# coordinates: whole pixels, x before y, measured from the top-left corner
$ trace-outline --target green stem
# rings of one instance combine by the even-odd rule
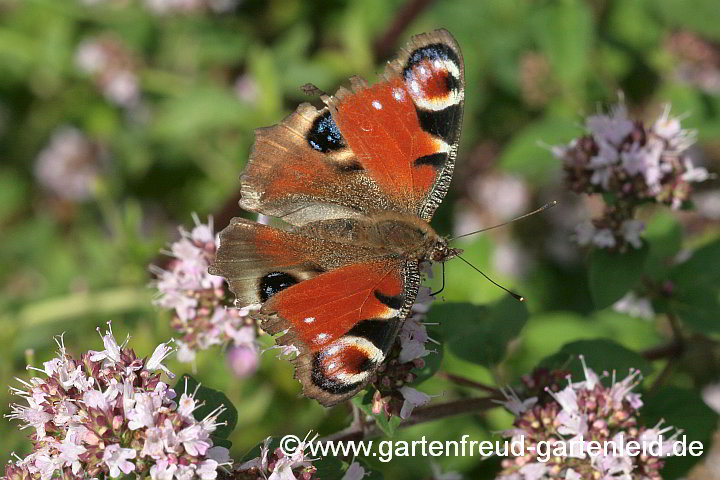
[[[4,314],[0,319],[0,325],[11,326],[17,329],[37,326],[90,315],[110,317],[119,313],[135,310],[148,309],[152,299],[152,291],[146,287],[120,287],[104,291],[75,293],[67,296],[43,300],[27,305],[15,314]]]

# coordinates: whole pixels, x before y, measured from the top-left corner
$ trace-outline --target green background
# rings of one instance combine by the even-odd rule
[[[215,216],[218,225],[241,213],[236,205],[239,175],[247,158],[255,128],[278,122],[306,97],[298,87],[309,82],[331,93],[354,73],[374,80],[385,60],[413,34],[444,26],[457,38],[466,60],[465,118],[454,186],[432,223],[444,235],[465,228],[460,212],[472,212],[477,218],[498,220],[494,207],[477,201],[477,189],[484,176],[513,173],[528,188],[530,209],[554,198],[573,205],[581,200],[563,191],[560,164],[544,145],[566,143],[582,133],[582,118],[616,102],[621,90],[634,117],[650,121],[671,101],[674,114],[687,114],[682,125],[698,130],[696,157],[712,171],[720,170],[720,85],[713,91],[677,74],[689,63],[720,73],[720,4],[715,0],[639,0],[591,1],[509,0],[413,2],[379,0],[318,2],[294,0],[245,1],[228,13],[153,14],[140,2],[109,1],[92,7],[74,0],[0,0],[0,385],[0,409],[7,414],[13,376],[25,377],[28,360],[37,366],[53,356],[53,336],[65,331],[65,344],[76,353],[101,347],[95,328],[112,319],[117,338],[132,335],[131,344],[141,357],[172,336],[168,312],[153,307],[148,264],[160,261],[159,251],[177,237],[177,225],[192,226],[191,213]],[[608,360],[601,368],[646,367],[649,387],[668,361],[647,361],[615,344],[636,352],[666,343],[671,335],[664,314],[649,321],[592,306],[607,280],[601,273],[611,260],[593,259],[567,241],[576,219],[560,207],[548,213],[463,242],[465,257],[498,281],[528,297],[527,312],[499,301],[504,293],[458,261],[446,265],[447,287],[431,318],[443,320],[435,335],[447,339],[441,369],[489,384],[515,383],[541,360],[575,341],[606,339],[616,342],[580,344],[580,350]],[[683,392],[662,389],[647,395],[667,409],[650,406],[648,416],[664,416],[708,441],[716,420],[704,407],[690,408],[704,384],[718,380],[720,317],[717,274],[698,280],[699,272],[720,272],[719,227],[703,214],[647,208],[640,213],[650,224],[650,250],[642,271],[630,272],[630,277],[673,278],[690,286],[702,279],[703,302],[685,301],[694,308],[684,319],[689,346],[662,383]],[[247,380],[235,379],[217,349],[198,355],[194,376],[208,386],[225,392],[237,408],[240,419],[231,437],[235,459],[269,435],[304,434],[311,429],[327,435],[349,424],[345,406],[329,410],[301,397],[289,363],[264,354],[259,371]],[[72,124],[108,151],[109,161],[89,200],[72,203],[56,197],[36,181],[32,166],[56,128]],[[121,42],[134,58],[142,106],[137,110],[110,103],[73,61],[79,43],[98,35],[109,35]],[[480,441],[509,426],[512,417],[497,409],[483,415],[453,417],[400,431],[399,438],[457,440],[465,433]],[[430,478],[429,459],[399,458],[388,464],[372,463],[390,479]],[[464,472],[468,478],[492,477],[494,463],[468,457],[434,459],[446,469]],[[12,422],[1,421],[0,452],[28,453],[29,443]],[[444,395],[439,401],[479,394],[436,377],[423,383],[423,391]],[[715,49],[715,58],[700,60],[674,46],[679,34],[689,34]],[[493,259],[499,247],[508,243],[522,253],[520,274],[501,270]],[[708,244],[703,258],[683,270],[670,272],[667,261],[682,249],[695,249]],[[177,374],[193,370],[173,359],[168,365]],[[677,478],[689,465],[678,465],[666,477]],[[719,187],[716,178],[698,188],[708,192]],[[593,288],[589,264],[602,271]],[[394,30],[405,13],[410,12],[408,26]],[[449,301],[493,305],[483,310]],[[238,77],[252,87],[238,95]]]

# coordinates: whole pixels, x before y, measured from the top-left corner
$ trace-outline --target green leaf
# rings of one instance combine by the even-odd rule
[[[356,395],[351,401],[366,414],[375,418],[376,424],[383,433],[389,437],[393,437],[396,431],[398,426],[402,423],[402,419],[398,416],[393,416],[388,419],[383,412],[375,415],[372,411],[372,399],[374,391],[369,391],[363,396]]]
[[[720,285],[720,240],[716,240],[696,250],[692,255],[690,259],[680,264],[673,269],[671,273],[671,279],[678,287],[685,288],[694,288],[704,286],[711,287]]]
[[[651,363],[640,355],[610,340],[603,339],[583,340],[566,344],[556,353],[542,360],[539,365],[551,369],[569,369],[574,379],[584,378],[582,364],[578,359],[578,355],[583,355],[587,366],[599,374],[615,371],[621,376],[626,373],[632,368],[639,370],[646,376],[651,373],[653,369]]]
[[[672,296],[666,298],[658,299],[655,303],[661,311],[676,313],[687,325],[699,332],[720,332],[720,240],[716,240],[696,250],[689,260],[673,268],[670,272],[670,276],[673,286]]]
[[[590,257],[589,276],[589,284],[592,298],[596,308],[601,309],[611,305],[621,298],[638,283],[643,273],[643,269],[649,249],[646,245],[639,249],[634,249],[624,253],[611,252],[603,249],[594,249]]]
[[[655,301],[654,305],[660,311],[666,313],[675,313],[688,326],[698,332],[703,333],[720,332],[720,291],[703,286],[687,289],[677,289],[670,298],[662,298]]]
[[[649,252],[645,267],[645,273],[656,280],[664,278],[669,270],[671,261],[681,249],[683,237],[683,232],[682,227],[675,216],[666,212],[661,212],[654,215],[652,219],[648,224],[644,236],[649,245]]]
[[[706,452],[710,448],[712,435],[716,428],[718,420],[718,415],[708,407],[696,391],[674,387],[665,387],[650,396],[643,397],[645,404],[641,410],[640,421],[646,426],[651,428],[664,419],[666,424],[682,430],[688,444],[693,441],[698,441],[702,443]],[[677,456],[666,459],[666,465],[662,471],[663,477],[668,479],[682,477],[701,457],[686,456]]]
[[[0,171],[0,222],[4,223],[18,210],[23,207],[26,193],[27,195],[27,186],[22,178],[14,172],[10,170],[4,169]]]
[[[313,476],[320,479],[327,480],[340,480],[344,475],[343,463],[339,458],[328,455],[312,463],[315,468],[317,468],[317,472]]]
[[[460,358],[486,366],[491,366],[500,362],[506,356],[506,348],[509,341],[518,336],[528,317],[527,310],[524,304],[511,297],[507,296],[490,306],[480,306],[467,303],[461,303],[435,304],[429,312],[429,322],[438,322],[445,336],[448,349]]]
[[[593,33],[592,19],[589,5],[585,1],[576,0],[552,3],[538,13],[533,19],[534,33],[541,48],[552,64],[553,71],[564,88],[569,92],[582,91],[580,87],[586,77],[590,64],[590,51]]]
[[[541,145],[563,144],[578,134],[578,128],[574,122],[566,118],[556,118],[548,117],[540,120],[528,126],[514,135],[508,145],[502,153],[499,160],[499,164],[503,169],[521,176],[529,182],[535,185],[544,185],[547,181],[555,176],[562,166],[561,161],[554,157],[550,151]]]
[[[690,9],[686,0],[647,0],[648,5],[656,11],[667,24],[674,27],[684,28],[696,33],[704,35],[720,41],[720,32],[717,27],[717,19],[720,18],[720,3],[716,0],[694,0]]]
[[[179,142],[183,145],[202,138],[212,132],[249,127],[248,119],[250,115],[249,107],[245,105],[227,91],[211,87],[198,87],[194,88],[186,95],[166,100],[157,110],[152,132],[154,136],[167,142]]]
[[[177,393],[185,392],[192,393],[197,389],[195,396],[196,401],[203,404],[192,413],[195,419],[200,421],[217,408],[225,406],[225,410],[218,417],[217,422],[226,424],[218,426],[212,436],[214,441],[228,438],[236,426],[238,419],[238,413],[234,406],[227,396],[222,392],[201,385],[191,376],[186,374],[181,376],[174,388]]]

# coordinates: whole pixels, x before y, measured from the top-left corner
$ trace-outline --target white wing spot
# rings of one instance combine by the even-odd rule
[[[337,366],[336,362],[330,362],[332,363],[328,364],[328,369],[331,370],[335,369],[336,365]]]
[[[382,105],[379,101],[375,100],[373,102],[372,100],[372,105],[375,109],[380,110],[382,109]]]
[[[304,319],[304,322],[309,324],[315,321],[315,317],[308,317]]]
[[[420,92],[420,87],[417,81],[416,80],[412,80],[410,86],[412,91],[417,94],[418,93]]]
[[[315,342],[321,342],[328,338],[329,335],[326,333],[319,333],[315,338]]]
[[[334,346],[330,348],[326,351],[327,356],[328,355],[333,355],[337,353],[340,349],[340,347],[338,346]]]
[[[393,97],[396,101],[404,101],[405,96],[405,92],[401,89],[399,88],[395,88],[392,93]]]

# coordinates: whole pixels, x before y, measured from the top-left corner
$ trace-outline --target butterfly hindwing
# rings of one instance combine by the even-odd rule
[[[428,221],[447,191],[452,174],[461,124],[464,95],[464,73],[462,56],[456,42],[446,30],[439,30],[416,36],[386,68],[383,80],[371,86],[357,77],[351,79],[352,91],[341,87],[333,97],[322,97],[327,106],[319,110],[308,104],[303,104],[279,125],[258,130],[250,162],[243,177],[241,206],[249,210],[280,217],[293,224],[299,225],[321,219],[354,217],[388,210],[418,216]]]
[[[262,307],[260,315],[268,315],[262,327],[273,334],[287,332],[276,340],[278,344],[295,346],[298,350],[295,376],[302,382],[304,394],[328,406],[349,398],[366,386],[388,353],[417,292],[417,265],[412,262],[402,262],[383,259],[375,261],[354,264],[320,275],[279,292]]]
[[[393,344],[398,331],[414,300],[419,282],[417,264],[376,248],[371,249],[356,240],[365,238],[370,222],[342,220],[307,225],[296,232],[285,231],[236,217],[221,234],[217,257],[209,273],[225,276],[240,305],[263,304],[259,312],[253,313],[261,322],[262,328],[272,334],[284,334],[277,339],[277,344],[296,346],[299,354],[296,360],[296,377],[301,381],[305,394],[325,405],[332,405],[353,395],[367,384]],[[335,240],[318,235],[338,236]]]
[[[260,304],[266,302],[274,293],[327,271],[340,267],[357,259],[361,260],[375,256],[371,250],[349,244],[286,231],[240,218],[233,218],[229,226],[220,233],[220,242],[215,260],[209,271],[213,274],[222,276],[227,279],[230,289],[236,296],[237,305]]]

